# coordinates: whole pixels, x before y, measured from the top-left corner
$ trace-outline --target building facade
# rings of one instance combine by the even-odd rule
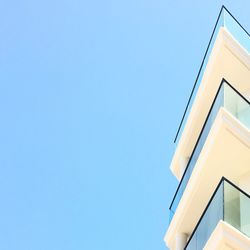
[[[174,175],[179,180],[179,184],[170,206],[170,217],[169,226],[164,239],[169,250],[234,249],[250,249],[250,108],[250,35],[228,10],[223,6],[220,12],[210,40],[191,95],[175,140],[176,148],[170,168]]]

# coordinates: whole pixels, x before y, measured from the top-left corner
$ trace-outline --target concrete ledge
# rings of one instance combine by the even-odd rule
[[[224,221],[220,221],[211,235],[204,248],[202,249],[207,250],[218,250],[216,249],[231,250],[233,249],[238,250],[249,250],[250,248],[250,238],[248,237],[232,226]]]

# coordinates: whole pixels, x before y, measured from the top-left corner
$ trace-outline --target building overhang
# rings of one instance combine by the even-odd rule
[[[228,250],[237,249],[246,250],[250,249],[250,238],[245,235],[227,223],[221,220],[217,225],[215,229],[211,235],[204,248],[202,249],[207,250],[221,250],[219,249]]]
[[[220,108],[203,147],[186,187],[164,239],[167,245],[170,249],[174,249],[176,235],[179,233],[184,233],[190,236],[194,229],[217,185],[222,177],[223,176],[237,184],[242,177],[250,172],[249,164],[250,160],[250,130],[241,123],[227,111],[223,108]]]
[[[187,162],[192,152],[207,115],[222,79],[224,78],[229,82],[241,93],[246,97],[250,97],[250,55],[230,34],[223,26],[220,30],[209,58],[209,60],[196,96],[184,129],[178,144],[172,160],[170,168],[179,181],[185,168],[183,168],[183,162]]]

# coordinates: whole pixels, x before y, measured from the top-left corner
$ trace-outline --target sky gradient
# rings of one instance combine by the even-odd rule
[[[165,250],[163,238],[168,225],[168,208],[178,184],[168,168],[175,148],[173,143],[174,137],[220,9],[223,3],[249,32],[250,28],[250,1],[185,1],[151,0],[91,1],[69,0],[17,1],[0,1],[0,112],[1,116],[0,131],[0,249],[13,250]]]

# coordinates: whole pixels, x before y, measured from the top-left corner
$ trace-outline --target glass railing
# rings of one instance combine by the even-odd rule
[[[195,165],[201,152],[211,128],[214,121],[220,108],[223,107],[245,126],[250,129],[250,104],[247,99],[240,94],[237,90],[230,85],[227,81],[223,79],[217,92],[207,117],[200,134],[193,151],[189,160],[185,171],[179,184],[169,209],[170,213],[169,221],[171,221],[181,199],[183,194],[191,175]]]
[[[187,104],[176,135],[174,142],[178,144],[180,138],[186,123],[187,117],[188,117],[198,89],[202,80],[205,69],[207,64],[214,44],[217,36],[221,27],[224,27],[234,38],[236,40],[250,53],[250,35],[240,24],[227,9],[223,6],[221,10],[219,15],[207,48],[201,65],[197,76]]]
[[[220,220],[222,220],[226,222],[250,238],[250,196],[242,190],[232,183],[223,177],[216,189],[200,219],[188,241],[185,250],[198,250],[203,249],[206,243]]]

